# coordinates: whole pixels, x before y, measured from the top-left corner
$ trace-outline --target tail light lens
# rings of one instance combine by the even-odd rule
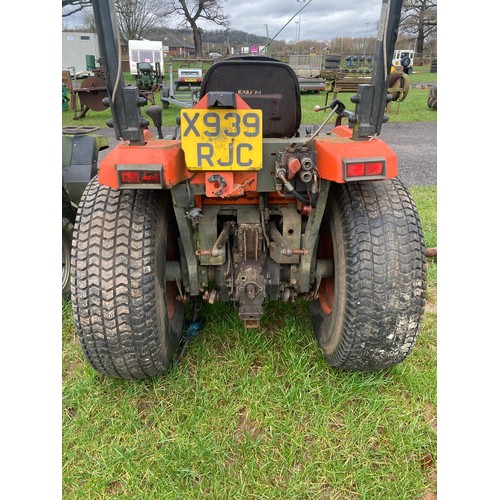
[[[130,188],[135,187],[161,188],[163,187],[163,169],[161,164],[151,164],[149,165],[117,165],[118,183],[120,187],[126,187]]]
[[[344,178],[346,181],[359,180],[367,180],[384,179],[386,176],[386,162],[384,158],[368,158],[364,159],[343,159],[344,169]]]

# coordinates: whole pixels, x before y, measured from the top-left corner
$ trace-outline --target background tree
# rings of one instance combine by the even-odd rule
[[[67,17],[75,13],[83,10],[87,8],[92,6],[92,0],[62,0],[62,17]]]
[[[169,14],[178,15],[181,20],[179,25],[188,27],[192,30],[193,36],[193,41],[195,49],[195,55],[198,59],[202,57],[202,30],[198,25],[199,20],[206,20],[227,28],[229,27],[229,18],[224,14],[221,0],[167,0]]]
[[[164,26],[168,15],[168,11],[163,0],[115,0],[115,6],[119,30],[123,43],[127,43],[130,40],[139,40],[145,37],[148,32],[153,28]]]
[[[122,43],[126,43],[131,39],[141,39],[145,37],[151,29],[162,27],[166,25],[168,11],[166,7],[165,0],[115,0],[115,8],[117,16],[117,22]],[[80,11],[83,11],[83,23],[87,31],[95,31],[95,22],[93,13],[91,0],[62,0],[63,14],[63,18]]]
[[[426,42],[436,37],[437,29],[437,0],[405,0],[402,9],[400,27],[400,33],[405,33],[411,36],[416,42],[416,53],[422,57],[424,52],[424,46]]]

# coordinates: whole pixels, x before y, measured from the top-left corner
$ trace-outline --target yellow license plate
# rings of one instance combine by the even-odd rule
[[[262,168],[262,111],[254,109],[250,110],[236,109],[182,109],[181,114],[181,139],[187,167],[192,170],[258,170]]]

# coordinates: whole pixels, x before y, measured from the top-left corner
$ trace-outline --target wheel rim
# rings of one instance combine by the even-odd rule
[[[70,276],[70,252],[68,247],[63,241],[62,246],[62,289],[64,290],[69,280]]]
[[[168,319],[172,319],[175,313],[176,303],[176,294],[177,288],[175,282],[166,282],[166,295],[167,315]]]
[[[318,291],[318,296],[320,305],[324,313],[328,315],[332,313],[334,304],[335,292],[334,277],[327,277],[322,279]],[[317,255],[317,259],[325,259],[334,260],[333,243],[330,229],[328,225],[324,224],[320,227]]]
[[[167,281],[165,287],[165,298],[167,310],[167,315],[168,319],[172,319],[175,313],[177,303],[176,299],[177,291],[177,285],[175,281]],[[171,226],[169,226],[167,234],[166,263],[167,267],[170,261],[178,261],[178,253],[176,248],[175,241],[176,241],[174,232]]]

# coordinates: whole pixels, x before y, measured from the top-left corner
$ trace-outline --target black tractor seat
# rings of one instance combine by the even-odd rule
[[[291,67],[273,58],[261,56],[235,56],[213,64],[205,74],[200,91],[200,99],[209,92],[216,92],[227,91],[237,93],[251,108],[263,110],[263,137],[274,138],[289,138],[295,136],[300,126],[301,120],[300,88],[297,77]]]

